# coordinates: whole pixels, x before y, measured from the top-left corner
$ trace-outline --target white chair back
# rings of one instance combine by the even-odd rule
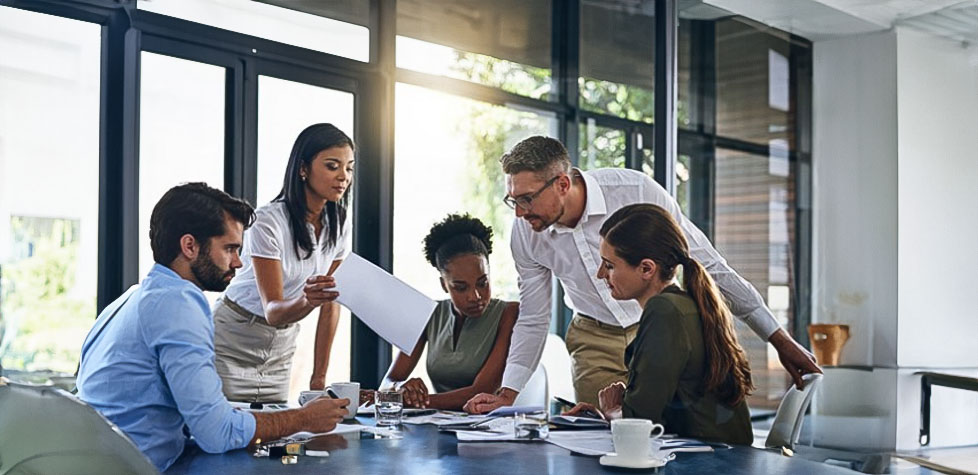
[[[548,392],[547,371],[542,363],[539,364],[529,380],[514,402],[515,406],[540,406],[547,410],[549,397]]]
[[[564,341],[560,336],[551,333],[547,336],[541,362],[546,368],[549,394],[552,397],[561,397],[571,401],[575,400],[572,372],[572,362]]]
[[[53,387],[35,386],[0,381],[0,471],[0,475],[27,473],[75,474],[118,473],[154,474],[158,472],[154,466],[122,431],[86,404],[65,391]]]
[[[822,373],[805,374],[802,378],[805,383],[804,389],[799,390],[793,384],[781,401],[764,446],[770,448],[782,447],[793,448],[799,437],[805,413],[810,405],[813,395],[823,377]]]

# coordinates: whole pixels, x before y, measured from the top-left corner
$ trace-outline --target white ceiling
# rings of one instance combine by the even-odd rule
[[[917,29],[926,33],[970,44],[978,44],[978,0],[713,0],[695,1],[680,1],[680,8],[692,11],[708,6],[719,8],[801,36],[813,41],[886,30],[899,25]]]

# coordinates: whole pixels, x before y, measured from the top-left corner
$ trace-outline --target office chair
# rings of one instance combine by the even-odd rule
[[[45,386],[36,386],[13,383],[0,379],[0,471],[0,475],[15,474],[67,474],[120,473],[154,474],[158,472],[154,466],[122,431],[86,404],[61,389]]]
[[[548,392],[551,397],[557,396],[573,401],[575,397],[572,374],[572,362],[564,341],[560,336],[550,332],[547,336],[541,360],[546,369],[548,385]]]
[[[539,364],[529,380],[514,402],[514,406],[538,406],[545,409],[549,407],[548,400],[548,390],[547,371],[542,363]]]
[[[790,449],[794,449],[799,437],[805,413],[810,405],[814,392],[820,384],[823,376],[822,374],[814,373],[803,375],[802,379],[805,383],[804,388],[800,391],[794,385],[788,390],[781,401],[764,446],[770,448],[786,447]]]

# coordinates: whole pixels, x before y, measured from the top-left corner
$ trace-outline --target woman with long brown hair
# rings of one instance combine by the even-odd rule
[[[599,391],[600,411],[607,418],[628,417],[645,418],[664,425],[666,431],[687,437],[738,444],[750,444],[753,439],[746,399],[753,388],[750,369],[745,352],[738,343],[730,312],[713,280],[702,265],[690,257],[688,244],[677,223],[667,211],[652,204],[635,204],[617,210],[602,224],[600,252],[602,261],[597,277],[604,280],[617,300],[636,299],[644,308],[636,338],[626,349],[625,362],[629,369],[628,383],[617,382]],[[679,266],[683,269],[683,288],[674,284]],[[579,404],[570,414],[593,408],[586,404]]]

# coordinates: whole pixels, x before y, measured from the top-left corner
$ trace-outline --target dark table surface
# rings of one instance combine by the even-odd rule
[[[243,449],[219,455],[207,454],[192,444],[166,473],[209,474],[215,473],[258,474],[342,473],[346,475],[387,473],[412,474],[462,473],[467,474],[544,474],[636,473],[635,470],[608,468],[599,464],[598,458],[572,454],[567,450],[545,442],[458,442],[453,433],[439,432],[434,426],[404,425],[402,439],[362,439],[356,434],[327,436],[314,442],[330,452],[330,457],[299,456],[296,464],[284,465],[279,458],[256,458]],[[664,467],[645,471],[665,474],[676,473],[779,474],[854,473],[844,469],[747,447],[737,447],[708,453],[681,453]],[[372,425],[372,420],[363,418],[362,423]]]

